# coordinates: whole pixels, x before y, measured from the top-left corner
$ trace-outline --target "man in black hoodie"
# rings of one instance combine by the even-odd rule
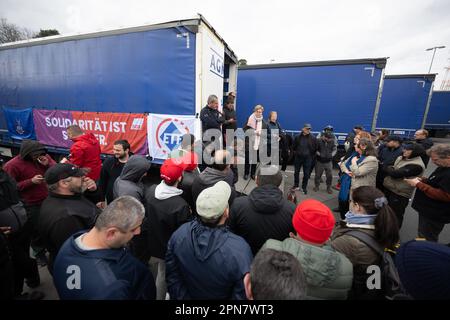
[[[92,228],[96,218],[100,211],[93,202],[87,199],[83,194],[84,190],[95,192],[97,188],[95,181],[89,178],[85,177],[86,171],[71,164],[67,163],[59,163],[50,168],[45,174],[45,180],[48,186],[49,191],[49,195],[42,204],[38,225],[39,233],[50,255],[49,263],[48,267],[51,274],[52,272],[54,260],[64,242],[72,235],[77,232],[86,229]]]
[[[279,188],[282,182],[282,174],[277,166],[264,166],[259,169],[256,181],[257,187],[247,196],[236,198],[230,210],[229,225],[232,232],[243,237],[251,247],[253,254],[256,254],[268,238],[282,240],[289,236],[289,232],[295,232],[292,225],[292,216],[295,210],[295,205],[291,202],[284,199],[282,191]]]

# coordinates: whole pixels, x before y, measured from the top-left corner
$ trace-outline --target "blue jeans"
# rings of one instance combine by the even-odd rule
[[[310,156],[303,156],[295,155],[294,164],[295,168],[294,175],[294,187],[298,187],[299,185],[299,178],[301,167],[303,167],[303,172],[302,189],[306,189],[311,172],[312,161],[312,157]]]

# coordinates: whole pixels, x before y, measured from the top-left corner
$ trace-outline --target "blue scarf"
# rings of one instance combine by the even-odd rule
[[[341,201],[348,201],[350,193],[351,182],[351,178],[350,176],[346,174],[342,174],[340,178],[340,182],[341,184],[339,193],[338,198]],[[354,157],[360,155],[356,152],[354,152],[347,160],[345,164],[346,168],[350,171],[351,162]],[[357,164],[361,163],[365,158],[365,156],[360,156],[360,157],[357,162]]]
[[[346,220],[347,224],[356,224],[369,225],[373,225],[375,219],[377,215],[375,214],[355,214],[349,211],[345,215]]]

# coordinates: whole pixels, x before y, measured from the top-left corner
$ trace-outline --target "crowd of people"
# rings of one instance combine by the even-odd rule
[[[24,286],[35,289],[40,285],[39,266],[47,265],[60,299],[110,299],[147,300],[223,299],[246,300],[283,299],[292,300],[315,299],[333,300],[386,298],[386,287],[372,289],[367,286],[369,266],[382,264],[383,256],[363,239],[368,237],[386,252],[392,252],[399,277],[403,285],[397,296],[403,299],[450,299],[450,247],[437,243],[439,235],[450,219],[450,145],[432,143],[426,130],[417,130],[414,141],[405,141],[384,131],[369,133],[357,125],[347,139],[345,154],[337,160],[337,139],[330,124],[316,137],[311,132],[312,126],[306,122],[297,136],[290,140],[278,121],[276,112],[272,111],[266,121],[263,116],[264,107],[257,104],[244,129],[255,138],[244,143],[245,152],[244,179],[255,179],[256,187],[246,196],[235,189],[238,176],[234,150],[223,147],[212,151],[206,165],[196,150],[192,133],[184,135],[178,149],[172,151],[159,169],[159,184],[144,184],[145,177],[151,174],[151,164],[145,156],[132,154],[127,140],[114,141],[113,154],[101,164],[100,147],[94,135],[84,133],[77,125],[67,128],[69,138],[74,142],[69,155],[57,163],[39,141],[23,141],[18,155],[0,166],[0,298],[5,299],[43,299],[43,293],[37,290],[25,292]],[[333,194],[332,170],[336,161],[339,169],[337,218],[328,206],[315,199],[304,200],[297,204],[287,200],[280,187],[291,154],[294,162],[294,189],[300,190],[300,171],[303,167],[301,190],[305,195],[311,174],[315,169],[314,191],[319,192],[323,171],[326,176],[326,193]],[[234,95],[229,96],[222,112],[218,110],[218,97],[211,95],[200,115],[203,131],[218,130],[223,144],[231,138],[227,131],[237,129]],[[418,239],[401,244],[399,233],[405,211],[410,201],[419,216]],[[258,164],[262,146],[274,144],[280,146],[275,163]],[[437,167],[428,177],[423,177],[429,158]]]

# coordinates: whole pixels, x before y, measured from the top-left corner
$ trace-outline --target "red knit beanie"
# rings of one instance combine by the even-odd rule
[[[313,199],[309,199],[300,203],[297,207],[293,216],[292,222],[295,230],[301,238],[312,243],[321,244],[327,241],[331,235],[332,232],[335,225],[335,219],[330,209],[322,203]]]

